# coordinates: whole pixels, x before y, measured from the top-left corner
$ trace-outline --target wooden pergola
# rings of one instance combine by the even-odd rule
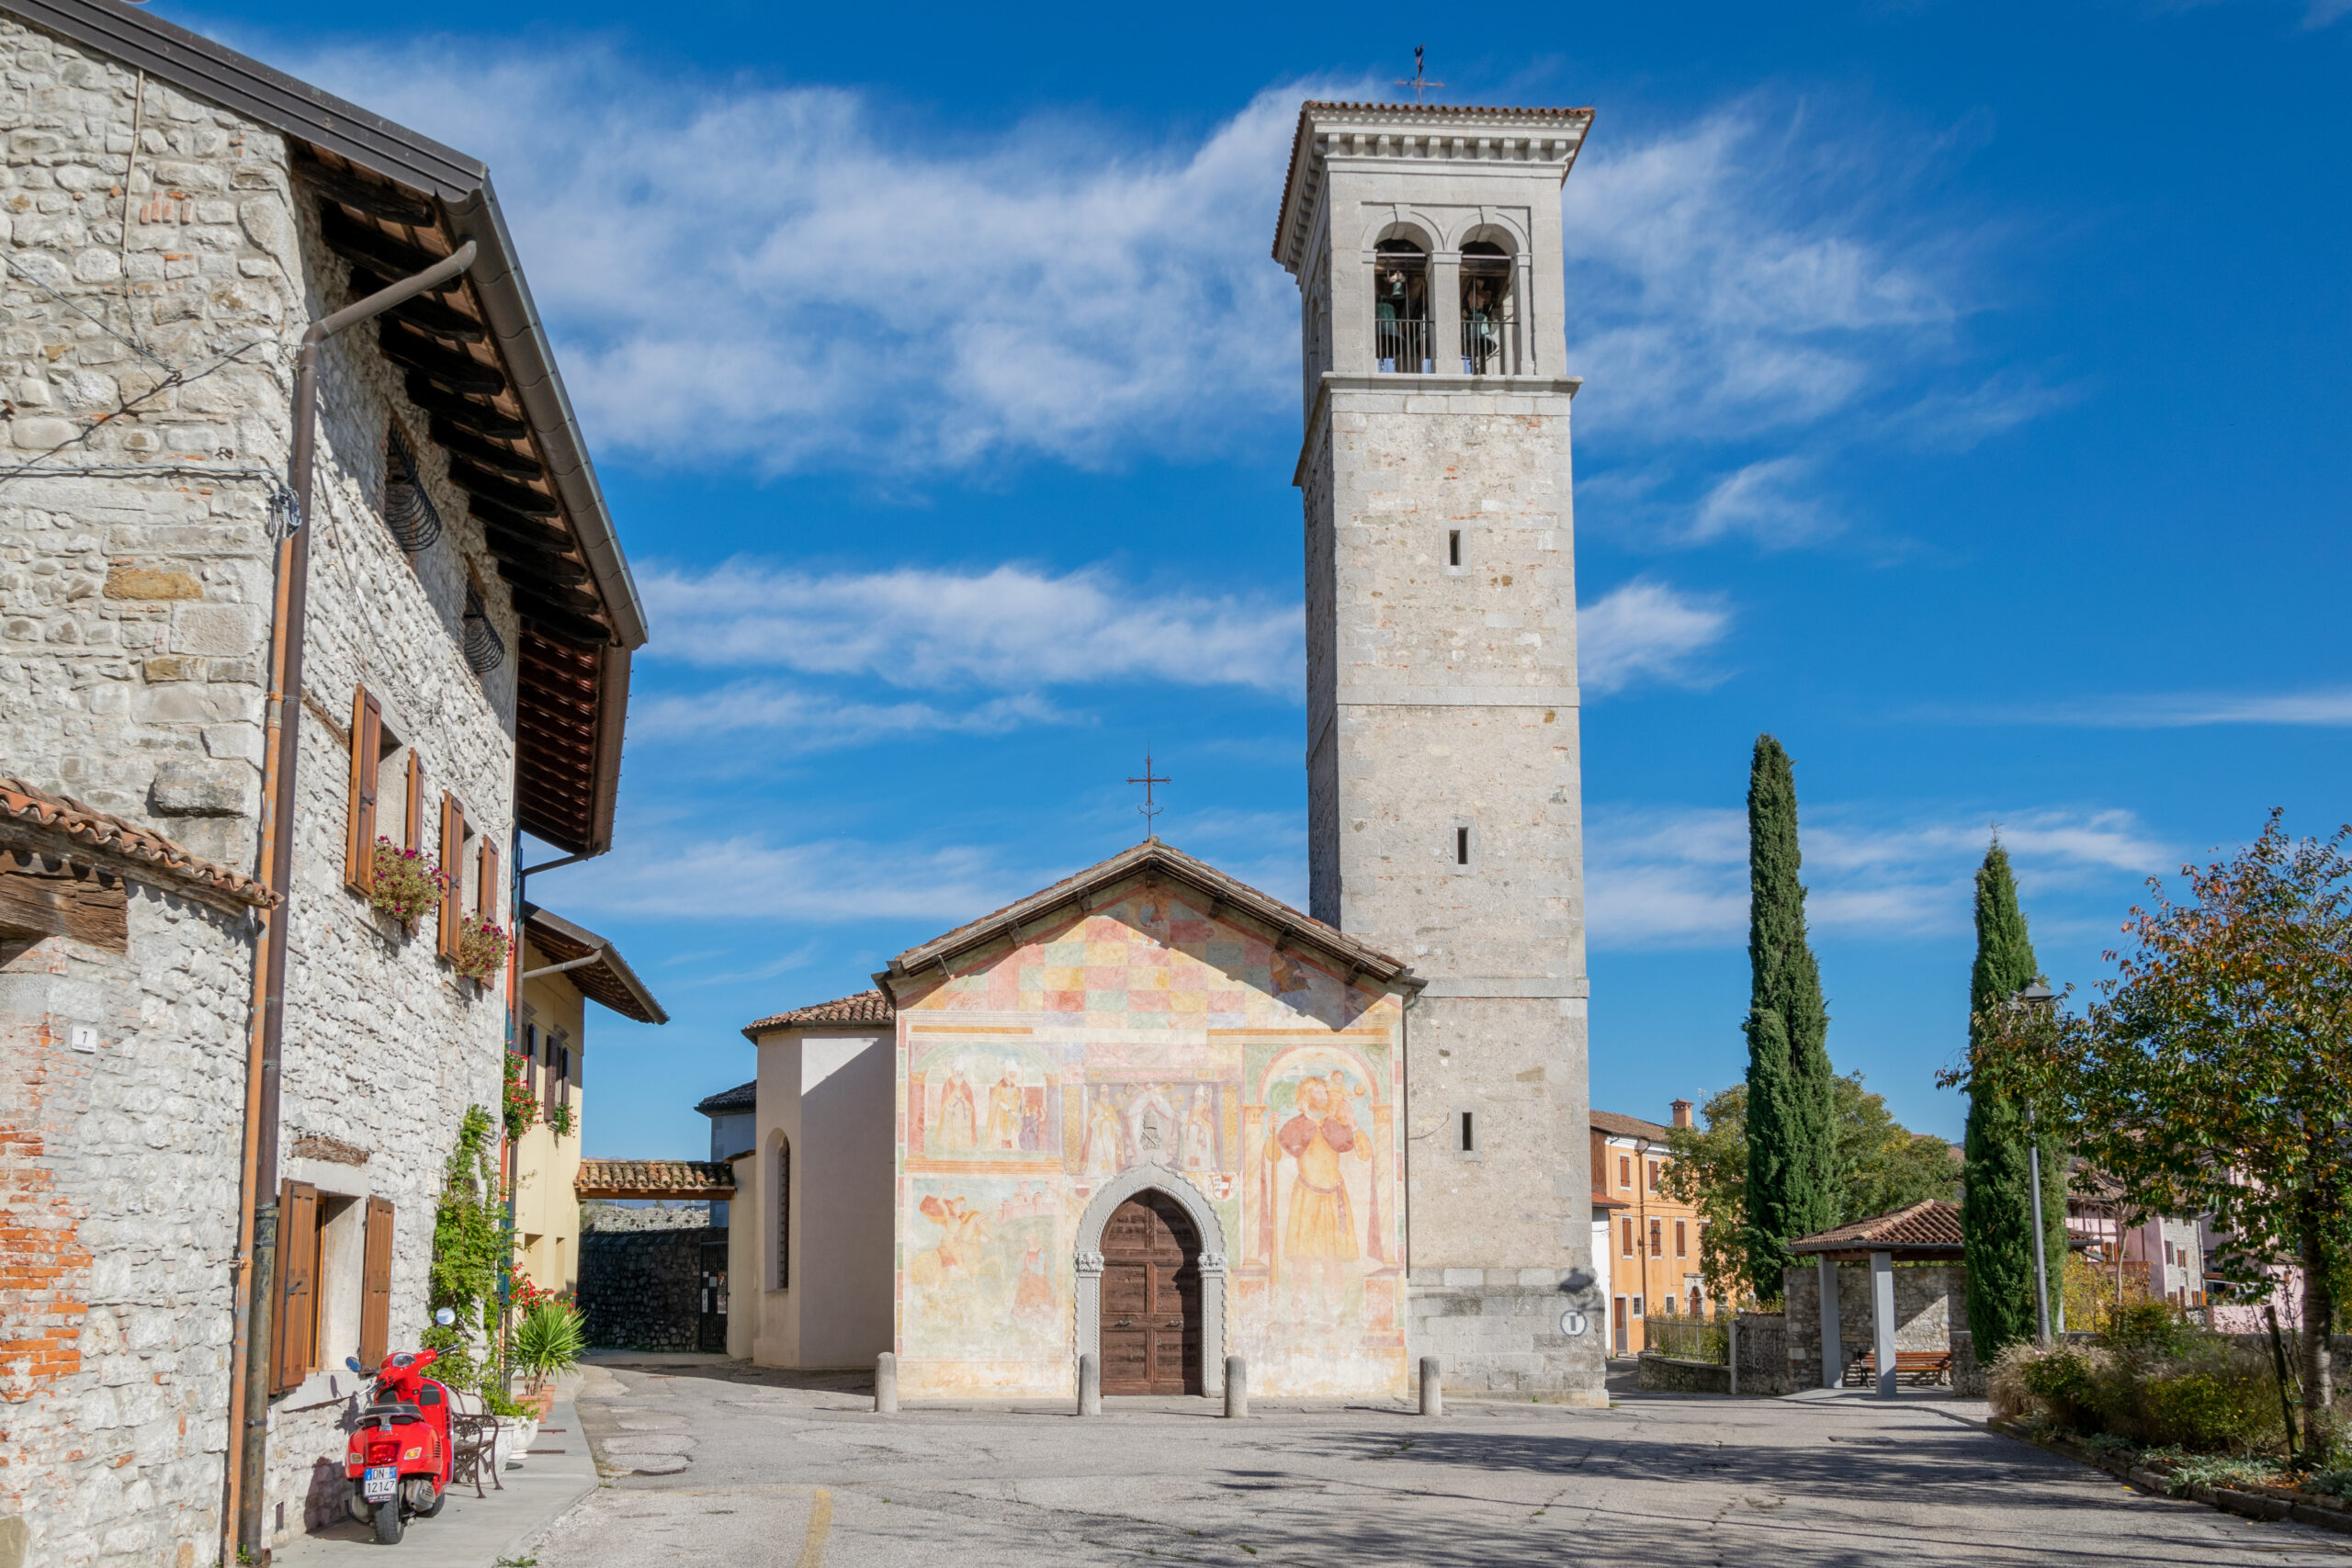
[[[1904,1209],[1858,1221],[1792,1243],[1791,1252],[1818,1259],[1823,1387],[1839,1387],[1845,1371],[1836,1269],[1840,1262],[1867,1262],[1871,1269],[1872,1345],[1878,1393],[1891,1397],[1895,1392],[1898,1362],[1895,1343],[1896,1321],[1893,1269],[1894,1262],[1959,1262],[1965,1258],[1959,1204],[1942,1200],[1928,1200]]]

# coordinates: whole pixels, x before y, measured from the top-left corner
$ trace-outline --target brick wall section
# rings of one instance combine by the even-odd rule
[[[431,845],[443,788],[458,793],[470,823],[504,851],[511,820],[516,622],[503,581],[369,327],[333,342],[323,355],[283,1098],[285,1145],[313,1134],[368,1151],[362,1166],[288,1157],[283,1173],[348,1199],[386,1196],[396,1205],[391,1342],[413,1344],[424,1327],[432,1207],[458,1116],[469,1103],[495,1106],[505,1011],[437,961],[429,928],[405,934],[341,887],[352,694],[363,681],[424,760]],[[106,1016],[107,1045],[46,1077],[8,1071],[9,1093],[47,1098],[9,1116],[8,1210],[71,1217],[89,1258],[79,1367],[53,1359],[45,1381],[11,1364],[6,1440],[22,1453],[63,1454],[78,1431],[104,1463],[11,1464],[0,1473],[0,1512],[25,1507],[34,1562],[83,1564],[210,1560],[217,1532],[250,942],[247,924],[146,892],[119,969],[44,945],[10,959],[1,1019],[14,1066],[57,1049],[38,1034],[50,1015]],[[13,21],[0,21],[0,110],[8,126],[0,200],[13,243],[0,293],[1,463],[15,464],[91,431],[60,463],[202,462],[220,470],[285,471],[295,344],[305,322],[346,299],[346,269],[318,243],[316,205],[294,190],[283,140],[232,113],[151,82],[132,171],[133,73]],[[224,478],[19,478],[0,488],[0,769],[158,828],[203,855],[253,868],[272,573],[269,481]],[[341,1509],[340,1431],[351,1379],[324,1371],[273,1404],[268,1517],[280,1540]],[[446,530],[413,560],[396,547],[378,514],[388,419],[403,425]],[[466,668],[457,636],[470,580],[511,656],[481,680]],[[38,1506],[7,1490],[38,1484],[58,1495]],[[41,986],[84,987],[69,1003],[34,995]],[[86,1096],[89,1113],[63,1114],[69,1093]],[[330,1367],[354,1347],[322,1344]]]

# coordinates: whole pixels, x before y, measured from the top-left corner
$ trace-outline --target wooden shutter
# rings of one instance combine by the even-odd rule
[[[346,852],[346,885],[363,894],[372,892],[377,823],[378,772],[380,764],[381,726],[380,704],[362,686],[356,692],[351,735],[351,765]]]
[[[479,919],[487,923],[495,923],[501,902],[499,895],[499,854],[495,844],[486,836],[479,850],[476,912]]]
[[[442,806],[439,863],[447,879],[440,908],[437,950],[443,957],[456,958],[459,947],[462,897],[462,882],[458,871],[464,840],[464,817],[455,796],[445,792]]]
[[[545,1095],[542,1113],[544,1118],[550,1119],[563,1094],[560,1065],[563,1055],[562,1035],[560,1032],[551,1032],[547,1040],[547,1070],[545,1081]]]
[[[319,1236],[317,1190],[312,1185],[289,1180],[282,1183],[277,1245],[278,1285],[274,1320],[275,1364],[273,1393],[282,1393],[300,1384],[315,1364]]]
[[[368,1368],[379,1367],[388,1352],[394,1227],[394,1204],[386,1198],[371,1197],[367,1201],[362,1299],[358,1359]]]
[[[403,848],[414,852],[423,849],[423,825],[422,813],[424,795],[421,757],[412,744],[406,768],[405,829]]]

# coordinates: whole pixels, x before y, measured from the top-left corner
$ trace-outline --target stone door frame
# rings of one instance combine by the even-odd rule
[[[1109,1219],[1123,1202],[1150,1190],[1163,1192],[1177,1203],[1194,1225],[1200,1247],[1202,1387],[1208,1398],[1223,1395],[1226,1350],[1227,1245],[1221,1222],[1205,1194],[1189,1179],[1160,1165],[1131,1165],[1097,1190],[1079,1220],[1075,1240],[1076,1304],[1075,1344],[1079,1354],[1101,1355],[1101,1290],[1103,1263],[1101,1240]]]

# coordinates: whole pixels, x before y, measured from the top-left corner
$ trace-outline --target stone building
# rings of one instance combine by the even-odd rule
[[[345,1507],[340,1424],[355,1390],[343,1358],[416,1340],[425,1325],[433,1209],[461,1114],[497,1104],[514,970],[487,963],[475,927],[511,923],[524,835],[569,855],[609,845],[630,660],[643,616],[483,167],[462,155],[117,0],[0,3],[0,105],[10,123],[0,196],[11,227],[0,301],[7,457],[0,466],[0,773],[13,777],[0,884],[0,1516],[19,1517],[28,1562],[201,1563],[263,1551]],[[315,474],[304,528],[288,486],[297,342],[327,314],[472,245],[472,265],[441,288],[325,342],[318,356]],[[265,1303],[277,1331],[251,1345],[267,1383],[266,1474],[242,1466],[244,1249],[277,1216],[277,1262]],[[447,868],[447,891],[397,914],[379,846]],[[288,852],[262,856],[263,795],[293,759]],[[306,655],[284,705],[265,702],[280,651]],[[297,618],[276,596],[307,550],[307,609]],[[256,958],[265,942],[286,958],[282,1010]],[[222,1515],[235,1486],[251,1529]]]
[[[1306,434],[1294,476],[1305,507],[1311,910],[1317,919],[1406,961],[1427,984],[1414,1010],[1407,1095],[1414,1160],[1411,1290],[1418,1346],[1445,1357],[1448,1384],[1602,1399],[1601,1336],[1560,1333],[1568,1308],[1599,1318],[1591,1242],[1581,807],[1569,422],[1578,381],[1566,373],[1559,192],[1591,122],[1591,110],[1307,103],[1298,122],[1272,250],[1300,288]]]
[[[534,1105],[535,1118],[521,1138],[509,1141],[507,1155],[517,1248],[515,1270],[537,1287],[560,1293],[577,1291],[581,1271],[581,1215],[576,1186],[582,1167],[587,1045],[587,1004],[591,1001],[634,1022],[665,1024],[669,1017],[608,939],[528,902],[523,905],[520,1016],[517,1021],[515,1077]]]

